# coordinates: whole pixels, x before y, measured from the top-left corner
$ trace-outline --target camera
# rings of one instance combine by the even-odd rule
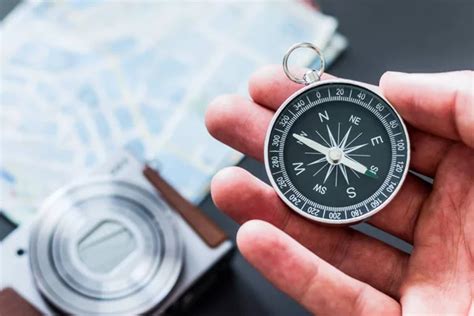
[[[0,311],[10,314],[32,313],[47,314],[115,315],[120,314],[168,314],[188,308],[195,299],[226,267],[234,247],[222,229],[199,209],[186,200],[151,167],[140,162],[128,152],[120,152],[108,162],[90,174],[58,190],[45,201],[35,219],[20,226],[3,241],[1,252],[1,274]]]

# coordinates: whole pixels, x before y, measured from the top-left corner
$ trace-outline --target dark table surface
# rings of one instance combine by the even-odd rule
[[[386,70],[394,70],[410,72],[435,72],[466,69],[474,69],[474,1],[468,0],[403,0],[391,1],[369,0],[352,1],[342,0],[320,0],[319,2],[324,12],[339,18],[339,31],[348,37],[351,46],[330,70],[333,75],[377,84],[380,77]],[[192,315],[303,315],[307,313],[293,301],[270,284],[253,269],[240,255],[236,253],[231,263],[232,272],[227,275],[201,299],[192,311]],[[238,226],[228,218],[217,211],[209,196],[200,204],[234,239]],[[410,247],[393,238],[367,226],[363,226],[359,229],[409,252]],[[262,179],[266,178],[262,164],[246,157],[240,165]],[[15,5],[18,1],[12,0],[1,0],[0,5],[0,17],[4,17]],[[7,223],[0,220],[0,240],[12,227]]]

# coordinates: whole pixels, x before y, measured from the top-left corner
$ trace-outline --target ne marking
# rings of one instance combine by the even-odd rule
[[[369,207],[368,209],[367,204],[365,204],[365,207],[368,212],[369,212]]]
[[[274,175],[284,172],[281,170],[273,173],[271,174]]]
[[[387,118],[391,113],[389,113],[383,117],[383,119]]]
[[[381,193],[386,199],[387,197],[382,191]]]
[[[283,133],[285,132],[279,129],[275,128],[275,130],[279,132]]]
[[[270,153],[279,153],[279,150],[270,150]]]
[[[295,115],[292,111],[288,109],[289,114],[290,112],[294,117]]]
[[[370,105],[373,100],[373,96],[372,98],[368,104],[369,107]]]
[[[400,179],[400,177],[393,174],[392,176],[396,178]]]
[[[291,188],[289,189],[285,192],[282,194],[285,195],[292,190]]]

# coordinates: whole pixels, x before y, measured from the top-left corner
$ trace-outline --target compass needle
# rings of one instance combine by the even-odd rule
[[[331,224],[351,224],[359,222],[371,216],[383,208],[398,192],[408,171],[410,152],[409,140],[404,123],[389,102],[377,92],[360,83],[341,79],[334,79],[327,81],[318,81],[322,72],[317,69],[309,71],[301,82],[309,85],[287,99],[277,111],[268,129],[265,144],[265,166],[273,188],[288,207],[309,219],[319,222]],[[301,46],[312,48],[310,43]],[[308,83],[304,80],[315,80]],[[307,133],[301,131],[312,131]]]
[[[320,144],[315,141],[301,135],[297,134],[293,134],[293,137],[305,145],[313,149],[314,150],[326,155],[329,152],[329,148],[326,147]]]
[[[360,173],[375,179],[378,178],[376,174],[372,171],[367,168],[367,167],[353,159],[347,156],[344,156],[341,161],[341,163],[350,168]]]
[[[355,171],[352,169],[348,169],[352,171],[354,175],[358,178],[360,178],[359,174]]]

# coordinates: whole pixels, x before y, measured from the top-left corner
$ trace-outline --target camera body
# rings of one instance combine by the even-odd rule
[[[216,277],[220,268],[224,267],[233,250],[233,245],[222,230],[201,211],[187,202],[152,169],[138,161],[129,152],[122,152],[91,174],[62,188],[45,201],[36,218],[32,222],[22,224],[3,241],[1,252],[1,289],[8,288],[26,300],[41,314],[56,314],[60,312],[71,314],[159,314],[186,307],[210,280]]]

